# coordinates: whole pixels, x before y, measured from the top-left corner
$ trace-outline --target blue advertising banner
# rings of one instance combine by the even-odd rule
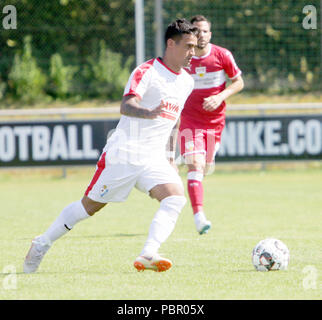
[[[0,167],[75,165],[81,165],[96,164],[107,138],[117,126],[118,120],[86,120],[64,121],[50,121],[0,122]],[[239,161],[306,160],[322,159],[322,115],[279,115],[277,116],[261,116],[227,117],[220,148],[216,156],[216,161],[220,162]]]
[[[223,161],[253,161],[276,160],[305,160],[322,159],[322,114],[318,115],[291,115],[240,117],[229,117],[226,122],[226,126],[223,132],[222,139],[222,143],[218,153],[218,160]]]
[[[116,127],[118,120],[109,120],[105,121],[99,120],[91,121],[66,121],[38,122],[20,122],[0,123],[0,167],[39,166],[70,165],[76,165],[95,164],[106,142],[107,134]]]

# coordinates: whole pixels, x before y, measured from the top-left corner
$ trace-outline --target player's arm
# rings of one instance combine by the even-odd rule
[[[160,105],[155,108],[151,110],[142,107],[139,103],[139,98],[135,95],[127,95],[123,97],[120,108],[120,113],[127,116],[148,119],[154,119],[162,113],[162,108],[164,107],[164,103],[165,102],[161,101]]]
[[[244,83],[243,79],[241,75],[240,75],[235,78],[231,80],[232,82],[230,85],[217,95],[214,95],[204,99],[203,107],[205,110],[212,111],[214,110],[221,105],[223,101],[242,90],[244,87]]]
[[[226,100],[226,99],[242,90],[244,87],[244,82],[242,77],[241,75],[231,80],[233,82],[226,88],[220,94],[219,92],[219,96],[223,99],[221,100]]]
[[[168,141],[166,148],[167,152],[167,158],[171,165],[172,164],[174,166],[177,171],[178,171],[175,161],[175,156],[177,141],[180,123],[180,118],[179,118],[172,130],[171,134]]]

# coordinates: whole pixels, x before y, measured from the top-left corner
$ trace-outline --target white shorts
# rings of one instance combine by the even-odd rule
[[[148,193],[154,187],[161,184],[172,183],[179,184],[183,191],[183,184],[180,177],[176,171],[167,160],[150,165],[116,164],[110,164],[107,159],[106,152],[103,152],[97,164],[96,171],[85,193],[86,196],[95,201],[103,203],[112,202],[122,202],[126,200],[134,187],[143,192]]]

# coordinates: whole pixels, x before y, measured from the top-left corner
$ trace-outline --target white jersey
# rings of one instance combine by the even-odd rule
[[[135,95],[140,98],[140,106],[147,109],[151,110],[159,106],[162,99],[166,105],[161,115],[154,119],[146,119],[126,116],[122,115],[116,129],[112,135],[108,140],[104,150],[110,160],[123,163],[142,164],[166,159],[166,146],[172,130],[178,119],[184,106],[186,100],[192,91],[194,86],[194,79],[183,69],[178,73],[174,72],[165,65],[159,57],[148,61],[140,65],[132,72],[124,91],[124,96],[129,95]]]

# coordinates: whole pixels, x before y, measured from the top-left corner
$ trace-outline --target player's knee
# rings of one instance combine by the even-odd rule
[[[182,195],[172,195],[174,196],[169,196],[163,199],[160,203],[161,208],[167,211],[174,211],[178,213],[178,214],[181,212],[187,201],[186,197]]]
[[[92,200],[86,196],[85,195],[82,199],[82,203],[84,207],[84,208],[88,214],[88,215],[92,216],[106,205],[106,203],[100,203]]]
[[[205,163],[202,162],[197,160],[192,160],[190,164],[189,162],[187,165],[188,167],[188,171],[195,171],[204,172],[205,168]]]

